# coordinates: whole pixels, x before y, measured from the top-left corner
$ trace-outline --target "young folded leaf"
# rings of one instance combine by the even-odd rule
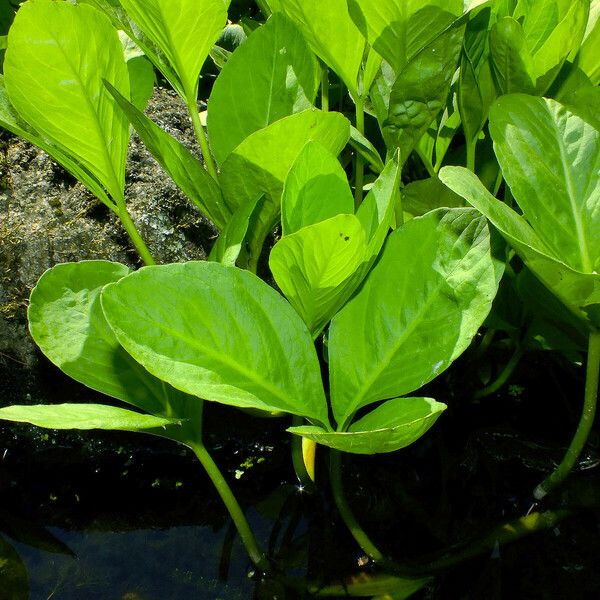
[[[303,416],[322,426],[328,423],[327,407],[322,385],[318,360],[309,332],[289,304],[274,290],[249,272],[211,262],[190,262],[142,269],[103,289],[102,305],[108,321],[122,346],[151,373],[182,391],[206,399],[231,405],[268,411],[281,411]]]
[[[4,66],[6,87],[10,101],[21,117],[54,146],[78,162],[102,184],[116,203],[123,200],[125,181],[125,165],[129,136],[129,124],[102,83],[105,78],[126,98],[130,98],[129,75],[118,36],[107,17],[90,6],[44,0],[26,2],[19,10],[9,34],[9,43]]]
[[[332,320],[329,337],[329,357],[332,407],[339,431],[346,431],[352,417],[358,409],[376,401],[398,397],[416,390],[446,369],[468,346],[489,312],[503,271],[503,263],[494,258],[490,234],[486,221],[470,209],[440,209],[410,221],[389,236],[380,258],[359,291]]]
[[[226,207],[218,184],[208,173],[200,161],[180,142],[164,131],[130,102],[125,99],[109,82],[104,83],[150,152],[185,195],[192,202],[220,229],[224,227],[231,215]]]
[[[130,271],[126,266],[106,261],[84,261],[76,263],[60,264],[45,272],[32,292],[28,312],[29,328],[33,339],[47,358],[73,379],[93,389],[133,405],[151,414],[164,416],[172,414],[173,407],[179,407],[184,400],[183,395],[152,376],[121,347],[105,319],[100,304],[100,293],[103,287],[128,275]],[[177,415],[183,418],[185,413],[177,408]]]
[[[0,420],[28,423],[40,427],[51,429],[65,430],[70,429],[89,430],[96,429],[130,431],[135,432],[171,426],[180,424],[182,420],[147,415],[116,407],[99,404],[84,404],[69,403],[54,405],[14,405],[0,408]]]
[[[345,432],[330,432],[314,426],[305,426],[288,428],[289,432],[296,434],[337,450],[358,454],[373,454],[391,452],[404,448],[418,440],[431,428],[441,414],[446,409],[445,405],[429,398],[417,397],[408,397],[389,400],[352,424]]]
[[[212,150],[218,163],[222,164],[230,153],[249,135],[288,115],[308,109],[313,105],[317,93],[320,69],[314,56],[298,29],[290,19],[280,13],[272,16],[265,25],[257,29],[230,57],[216,81],[208,102],[208,128]],[[244,95],[242,103],[239,96],[241,89]]]

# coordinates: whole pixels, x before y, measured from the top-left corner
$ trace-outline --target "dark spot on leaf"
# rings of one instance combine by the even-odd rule
[[[344,239],[344,241],[349,241],[350,237],[349,236],[345,236]]]

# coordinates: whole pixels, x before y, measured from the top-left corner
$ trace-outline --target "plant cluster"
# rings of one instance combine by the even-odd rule
[[[120,219],[146,266],[136,271],[106,260],[61,264],[45,272],[32,292],[28,315],[31,334],[43,353],[71,378],[131,406],[75,404],[3,407],[0,418],[51,428],[108,429],[148,432],[189,446],[202,462],[231,514],[252,561],[264,570],[270,567],[232,493],[202,442],[202,413],[204,400],[293,418],[293,460],[299,477],[308,484],[314,476],[315,447],[330,447],[331,484],[339,510],[358,543],[374,560],[391,565],[360,527],[344,497],[340,453],[375,454],[403,449],[426,433],[447,407],[418,391],[443,372],[469,347],[485,323],[488,334],[503,330],[515,348],[512,360],[481,396],[500,388],[529,343],[583,354],[576,340],[583,334],[589,339],[584,417],[563,462],[534,492],[540,499],[563,480],[577,461],[593,422],[600,364],[600,47],[599,4],[588,0],[494,0],[466,3],[461,0],[263,0],[258,3],[267,21],[227,25],[228,0],[29,0],[20,7],[10,29],[0,89],[0,125],[41,148],[74,175]],[[220,232],[207,261],[157,265],[126,209],[125,164],[131,127],[188,199]],[[202,156],[202,161],[143,114],[158,71],[186,103]],[[209,57],[219,71],[203,115],[197,106],[200,71]],[[426,580],[387,579],[395,598],[404,597]],[[500,299],[509,292],[523,307],[505,314]]]

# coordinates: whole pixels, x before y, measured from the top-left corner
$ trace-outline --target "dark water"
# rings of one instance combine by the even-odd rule
[[[289,458],[289,440],[284,433],[285,421],[253,419],[234,410],[211,405],[207,410],[208,447],[232,486],[259,540],[280,567],[275,577],[264,580],[254,572],[220,500],[191,453],[165,441],[144,436],[97,432],[88,434],[32,432],[25,427],[3,427],[0,439],[0,600],[125,600],[238,599],[278,600],[310,597],[287,580],[321,585],[345,582],[351,576],[376,574],[340,521],[327,487],[326,452],[318,454],[320,490],[310,495],[297,486]],[[440,558],[458,557],[499,524],[521,517],[532,508],[531,491],[560,456],[578,417],[582,387],[581,373],[546,354],[530,354],[501,393],[473,403],[468,361],[461,364],[427,392],[450,406],[431,432],[408,450],[377,457],[345,457],[344,478],[348,499],[362,525],[383,552],[411,573]],[[555,526],[509,545],[489,547],[475,557],[436,572],[434,580],[414,596],[417,600],[474,598],[590,600],[600,598],[600,470],[598,464],[598,433],[594,433],[581,466],[562,491],[532,510],[570,509],[571,515]],[[81,391],[60,379],[56,389],[58,395]]]

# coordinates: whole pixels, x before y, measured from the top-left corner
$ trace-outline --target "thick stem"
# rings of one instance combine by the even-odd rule
[[[584,401],[582,415],[577,430],[561,463],[549,477],[536,487],[533,494],[536,499],[541,499],[562,482],[569,474],[576,463],[586,443],[594,421],[597,401],[600,367],[600,331],[591,331],[589,338]]]
[[[188,99],[187,104],[190,115],[197,140],[200,146],[202,155],[208,171],[215,181],[219,180],[216,168],[208,146],[208,142],[206,133],[201,123],[197,105],[195,99]]]
[[[141,236],[137,230],[126,208],[124,201],[122,201],[117,204],[117,209],[116,213],[119,217],[124,227],[145,265],[152,265],[156,264],[154,259]]]
[[[518,345],[511,357],[497,378],[489,385],[477,391],[474,395],[474,399],[480,399],[488,396],[499,390],[507,382],[523,355],[524,349],[519,345]]]
[[[246,518],[230,487],[201,440],[196,440],[193,442],[187,442],[206,471],[226,507],[239,534],[242,542],[251,560],[256,567],[265,570],[268,568],[268,562],[263,552],[259,547],[257,542]]]
[[[385,558],[360,526],[348,503],[343,490],[341,460],[341,452],[332,449],[330,452],[330,482],[334,498],[336,505],[345,524],[356,541],[366,554],[376,561],[381,562],[385,562]]]
[[[363,197],[364,175],[364,160],[360,153],[356,151],[355,162],[355,208],[357,209],[362,202]],[[364,98],[357,98],[355,103],[356,111],[356,129],[364,136],[365,125]]]
[[[323,65],[321,77],[321,110],[325,112],[329,112],[329,88],[328,67],[325,65]]]

